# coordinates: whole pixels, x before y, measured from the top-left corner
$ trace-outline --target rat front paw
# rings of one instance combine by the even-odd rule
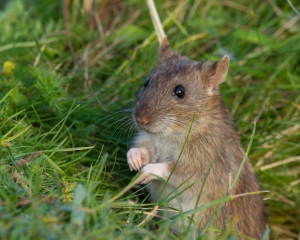
[[[154,173],[156,176],[156,173],[155,173],[157,169],[156,164],[148,164],[143,168],[141,170],[141,177],[140,175],[141,181],[140,180],[139,184],[146,184],[150,182],[152,180],[158,179],[158,177],[153,175]]]
[[[143,168],[141,170],[141,174],[139,184],[146,184],[153,180],[156,180],[162,178],[166,180],[168,178],[169,174],[169,172],[168,163],[157,163],[155,164],[148,164]]]
[[[134,170],[138,171],[141,167],[149,162],[149,154],[147,149],[143,148],[131,148],[127,153],[127,159],[129,167],[131,171]]]

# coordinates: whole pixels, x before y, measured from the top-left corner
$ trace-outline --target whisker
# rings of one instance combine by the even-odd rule
[[[114,116],[118,114],[126,113],[131,112],[132,112],[132,109],[123,109],[125,110],[121,110],[114,113],[112,113],[104,117],[102,117],[98,119],[89,125],[78,134],[78,136],[80,135],[89,128],[99,122],[105,119],[108,119],[102,123],[100,127],[101,129],[102,127],[102,126]]]
[[[124,132],[125,135],[126,131],[128,131],[128,127],[127,129],[126,127],[131,125],[132,123],[131,119],[127,119],[126,122],[122,123],[121,122],[117,128],[116,128],[112,134],[113,137],[115,132],[116,136],[115,137],[117,140],[118,136],[119,134],[120,136],[118,140],[119,141],[121,137],[122,130],[125,129]]]
[[[129,118],[127,117],[129,116],[126,116],[122,118],[117,120],[118,121],[115,121],[107,126],[104,130],[101,131],[106,132],[106,130],[112,126],[112,125],[117,125],[118,127],[120,123],[121,125],[121,122]],[[112,134],[112,137],[115,130],[116,126],[115,126],[114,130]]]
[[[133,123],[130,128],[129,131],[129,133],[127,139],[127,144],[129,147],[129,137],[131,137],[133,135],[136,125],[132,122]]]

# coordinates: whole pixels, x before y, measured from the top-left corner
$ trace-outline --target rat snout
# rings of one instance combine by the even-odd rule
[[[149,105],[145,103],[140,103],[140,102],[136,104],[134,114],[134,118],[139,128],[145,130],[152,126],[152,111]]]
[[[142,125],[146,125],[150,120],[150,118],[146,116],[142,116],[144,117],[137,117],[137,119],[138,123]]]

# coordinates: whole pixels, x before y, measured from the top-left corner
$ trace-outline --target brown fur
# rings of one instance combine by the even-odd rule
[[[159,201],[170,193],[175,194],[173,190],[189,178],[190,178],[177,192],[194,183],[191,187],[170,202],[170,206],[185,211],[193,209],[203,184],[206,173],[211,169],[203,189],[198,206],[226,196],[228,188],[229,172],[234,177],[246,153],[242,149],[235,125],[220,95],[218,85],[211,86],[211,77],[220,75],[217,71],[219,62],[213,63],[207,62],[203,63],[192,61],[173,52],[167,43],[163,43],[161,48],[157,67],[150,75],[149,85],[140,91],[134,111],[134,119],[140,130],[135,140],[135,147],[143,147],[149,151],[150,160],[142,165],[161,163],[165,163],[167,175],[171,172],[179,155],[189,128],[193,114],[195,116],[190,135],[177,166],[172,174],[161,198],[157,199],[164,184],[161,180],[153,180],[149,186],[152,201]],[[261,195],[239,197],[228,203],[225,209],[229,216],[233,216],[238,231],[246,235],[260,239],[266,229],[266,219]],[[249,161],[247,160],[239,178],[231,192],[232,195],[260,190],[257,179]],[[216,208],[211,208],[196,215],[194,219],[200,228],[204,227]],[[174,88],[179,85],[183,86],[185,90],[185,97],[180,99],[173,94]],[[213,222],[214,226],[221,228],[224,226],[222,213],[219,213]],[[137,118],[146,120],[147,124],[141,124]],[[207,94],[208,88],[212,88],[212,95]],[[225,68],[223,63],[221,71]]]

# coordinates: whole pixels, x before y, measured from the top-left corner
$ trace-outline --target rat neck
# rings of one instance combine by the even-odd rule
[[[239,145],[239,139],[236,126],[232,119],[227,107],[219,95],[212,101],[210,100],[207,104],[205,111],[199,113],[199,116],[196,121],[193,125],[190,137],[190,139],[200,139],[203,145],[207,144],[213,146],[219,145],[218,146],[226,144],[226,145],[230,145],[238,143]]]

